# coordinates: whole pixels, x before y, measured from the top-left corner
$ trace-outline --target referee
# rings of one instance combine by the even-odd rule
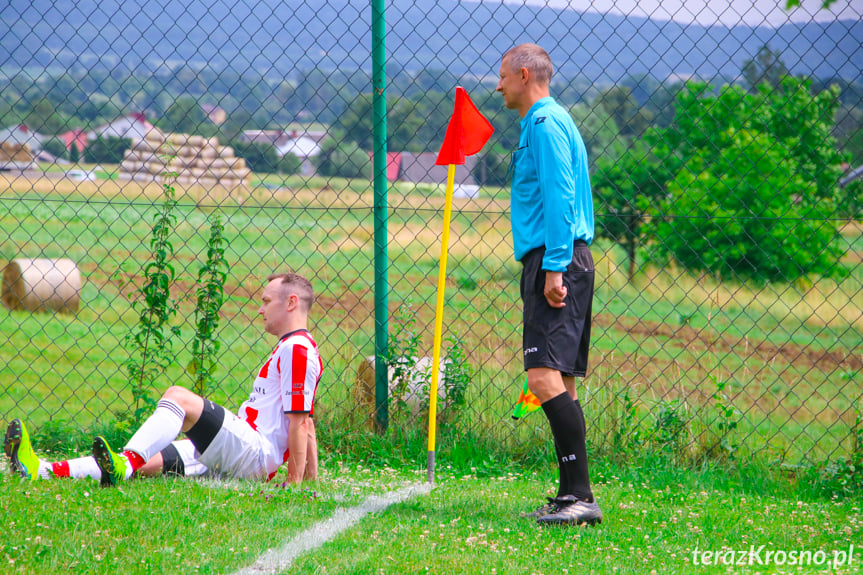
[[[602,514],[590,488],[585,435],[585,418],[576,393],[575,378],[586,376],[591,322],[591,307],[594,285],[594,265],[589,246],[594,236],[594,217],[585,146],[572,118],[548,93],[553,67],[548,52],[534,44],[522,44],[511,49],[503,56],[497,90],[503,95],[505,108],[517,110],[521,118],[519,146],[512,156],[511,217],[515,260],[522,262],[521,293],[524,311],[523,342],[524,363],[530,389],[539,399],[552,431],[559,466],[560,480],[557,495],[531,514],[541,524],[593,524],[602,522]]]

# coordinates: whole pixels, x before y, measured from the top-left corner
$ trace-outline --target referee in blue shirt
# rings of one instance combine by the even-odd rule
[[[585,436],[585,418],[575,390],[575,378],[586,376],[591,320],[591,307],[594,285],[594,265],[589,246],[594,236],[594,216],[585,145],[570,115],[548,95],[553,66],[547,51],[534,44],[522,44],[509,50],[502,59],[497,91],[501,93],[506,107],[517,111],[521,117],[519,146],[512,156],[511,217],[515,260],[522,262],[521,294],[524,308],[523,351],[529,389],[539,398],[552,430],[560,472],[558,495],[531,514],[541,524],[601,523],[602,514],[590,488]]]

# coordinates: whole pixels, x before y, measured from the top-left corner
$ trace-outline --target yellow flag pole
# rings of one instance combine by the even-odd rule
[[[428,450],[427,479],[430,484],[434,484],[436,423],[437,401],[438,395],[442,332],[445,284],[451,212],[454,187],[455,165],[449,163],[445,199],[443,229],[441,243],[441,253],[438,278],[436,310],[434,332],[434,343],[432,363],[432,378],[430,392],[429,415]]]

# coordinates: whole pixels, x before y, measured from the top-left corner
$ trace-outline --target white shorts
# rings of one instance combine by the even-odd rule
[[[186,434],[194,447],[194,459],[205,466],[209,472],[215,475],[239,478],[266,479],[269,472],[267,467],[268,453],[273,450],[268,441],[245,421],[211,401],[204,399],[205,406],[201,418]]]
[[[208,468],[197,459],[200,455],[195,448],[191,440],[187,439],[173,441],[170,446],[161,451],[163,468],[163,475],[175,474],[188,477],[208,474]]]

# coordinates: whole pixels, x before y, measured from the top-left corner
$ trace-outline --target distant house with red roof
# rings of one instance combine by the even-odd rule
[[[46,137],[33,131],[23,124],[10,127],[0,130],[0,141],[14,145],[27,145],[29,149],[33,152],[40,150],[43,142]]]
[[[436,165],[437,153],[429,152],[420,153],[402,152],[398,180],[419,183],[446,183],[448,175],[448,166],[442,166]],[[455,166],[455,184],[465,186],[477,186],[472,174],[477,160],[476,156],[467,156],[464,164]]]
[[[135,113],[117,119],[107,124],[98,127],[90,131],[86,134],[88,140],[94,140],[100,137],[106,138],[110,137],[131,139],[133,143],[145,139],[147,133],[153,130],[154,126],[148,121],[143,113]]]
[[[445,184],[448,176],[448,166],[442,166],[436,165],[437,153],[387,152],[386,172],[387,180],[393,182],[399,181],[413,183],[422,183]],[[465,158],[465,164],[456,166],[454,183],[456,186],[455,197],[478,197],[479,188],[472,174],[477,161],[476,156],[469,156]]]
[[[82,154],[88,143],[86,131],[79,129],[74,129],[59,135],[65,145],[67,150],[71,150],[74,145],[78,150]]]

